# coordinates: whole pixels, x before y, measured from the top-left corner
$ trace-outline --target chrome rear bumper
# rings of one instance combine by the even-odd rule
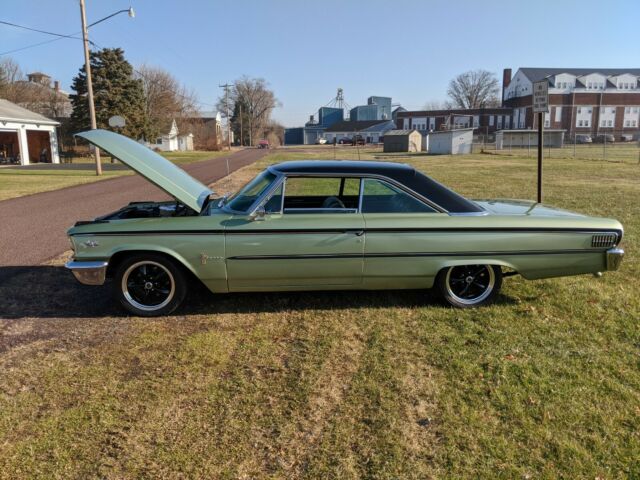
[[[606,267],[608,271],[612,271],[618,269],[623,259],[624,255],[624,250],[619,248],[613,248],[606,251]]]
[[[83,284],[88,285],[103,285],[105,281],[106,273],[108,262],[104,261],[71,261],[65,264],[66,268],[71,270],[78,281]]]

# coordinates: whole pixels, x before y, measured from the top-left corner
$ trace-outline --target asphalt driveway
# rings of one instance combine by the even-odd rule
[[[69,243],[64,232],[78,220],[89,220],[117,209],[132,201],[160,200],[168,198],[165,193],[138,175],[134,175],[101,181],[28,196],[0,201],[0,266],[28,266],[37,265],[69,249]],[[182,167],[190,174],[204,183],[209,184],[227,175],[226,159],[228,159],[230,172],[250,164],[265,156],[269,151],[256,149],[245,149],[231,154],[227,157],[220,157],[191,164]]]

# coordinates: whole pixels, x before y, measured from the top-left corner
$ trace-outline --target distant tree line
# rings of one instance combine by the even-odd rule
[[[201,116],[198,99],[194,92],[182,84],[169,72],[159,67],[144,64],[135,68],[128,62],[121,48],[106,48],[90,52],[90,59],[97,127],[109,130],[108,119],[115,115],[125,117],[126,125],[119,131],[129,137],[151,141],[168,132],[171,121],[175,119],[181,132],[190,132],[205,138],[212,133]],[[54,89],[41,87],[27,82],[25,76],[16,62],[10,59],[0,60],[0,96],[46,116],[64,122],[61,131],[69,134],[90,128],[86,75],[84,63],[72,81],[72,92],[68,97],[55,93]],[[217,102],[218,109],[225,118],[228,106],[230,124],[237,144],[254,145],[262,138],[266,138],[273,144],[282,143],[285,129],[271,118],[272,110],[279,105],[275,95],[264,79],[245,77],[235,80],[230,89],[228,99],[223,94]],[[195,148],[215,149],[221,147],[222,139],[214,135],[210,141],[204,141]],[[65,118],[68,113],[69,101],[71,106],[70,118]],[[70,144],[71,140],[67,138],[62,143]]]

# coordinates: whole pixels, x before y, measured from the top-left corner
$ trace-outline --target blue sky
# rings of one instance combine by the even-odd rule
[[[392,96],[394,101],[410,109],[421,108],[426,101],[446,99],[447,82],[459,72],[480,68],[495,72],[500,80],[502,68],[535,67],[640,67],[640,44],[637,37],[640,1],[542,0],[533,1],[471,0],[360,0],[237,0],[233,1],[161,0],[87,0],[87,14],[89,23],[132,4],[137,14],[133,20],[123,14],[94,27],[89,37],[101,46],[121,47],[134,65],[146,63],[163,67],[196,92],[207,110],[221,92],[217,85],[244,75],[266,78],[282,104],[273,116],[287,126],[302,125],[317,108],[329,102],[338,87],[344,88],[346,101],[352,106],[364,103],[369,95]],[[78,0],[2,0],[0,19],[65,34],[80,32]],[[41,70],[60,80],[66,90],[83,61],[81,41],[65,39],[10,54],[26,71]],[[0,53],[53,38],[0,24]]]

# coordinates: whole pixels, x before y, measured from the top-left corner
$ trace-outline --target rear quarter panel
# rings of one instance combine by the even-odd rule
[[[432,213],[428,214],[365,214],[366,235],[364,277],[366,288],[414,288],[431,287],[438,272],[445,267],[478,263],[498,265],[518,271],[524,278],[533,279],[598,272],[605,270],[605,259],[604,250],[591,248],[592,235],[600,230],[621,230],[621,225],[616,220],[585,217],[539,217],[491,215],[469,216]]]

